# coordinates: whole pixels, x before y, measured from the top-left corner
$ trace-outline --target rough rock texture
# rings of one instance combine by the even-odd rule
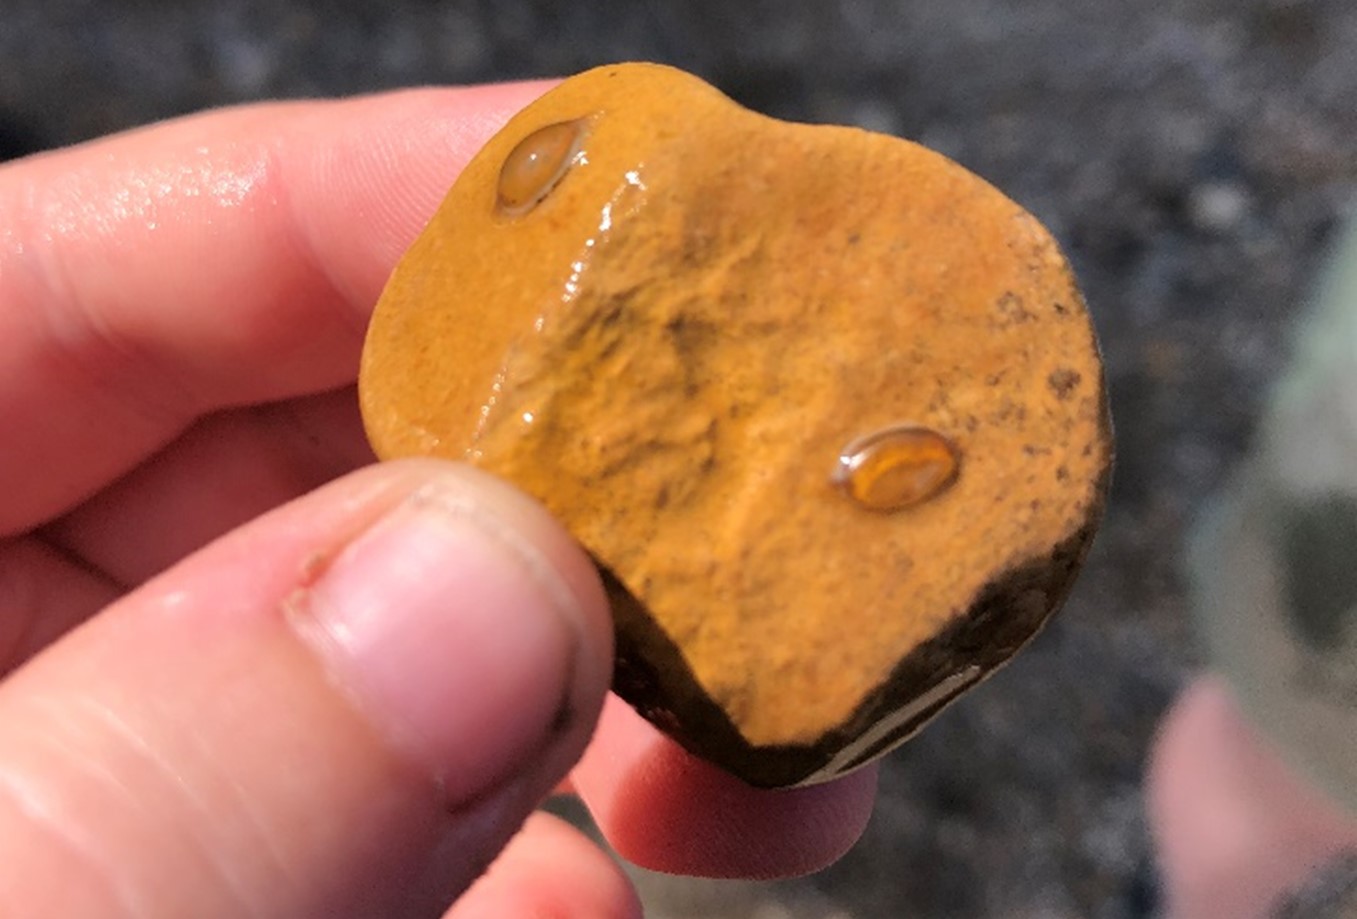
[[[599,68],[573,78],[523,111],[471,162],[392,277],[373,315],[358,383],[366,426],[378,455],[462,458],[509,478],[542,500],[608,571],[618,628],[618,692],[689,749],[762,786],[827,779],[883,754],[1024,645],[1066,595],[1100,516],[1111,454],[1101,367],[1089,320],[1062,256],[1037,222],[991,186],[932,152],[898,139],[854,129],[784,123],[743,110],[696,78],[667,67],[637,64]],[[911,482],[920,429],[926,443],[954,443],[961,470],[932,484],[933,495],[896,511],[864,506],[894,463]],[[856,499],[831,474],[847,446],[903,425],[897,448],[848,474],[869,480]]]
[[[1011,665],[956,704],[884,764],[879,805],[866,835],[843,862],[811,879],[764,886],[643,877],[648,915],[663,919],[874,919],[879,918],[1128,919],[1156,914],[1156,872],[1144,824],[1140,784],[1145,753],[1164,708],[1202,654],[1187,614],[1182,546],[1186,529],[1248,445],[1267,383],[1288,356],[1290,328],[1338,217],[1357,197],[1357,5],[1349,0],[835,0],[640,2],[356,0],[183,0],[175,4],[108,0],[6,0],[0,26],[0,154],[9,156],[212,105],[273,96],[330,95],[418,82],[461,82],[574,72],[615,59],[660,59],[695,71],[757,110],[809,121],[857,124],[923,141],[995,183],[1050,226],[1074,264],[1102,338],[1118,439],[1118,466],[1106,520],[1068,606]]]

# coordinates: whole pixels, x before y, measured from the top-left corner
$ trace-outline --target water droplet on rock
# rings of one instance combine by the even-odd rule
[[[551,124],[534,131],[521,140],[506,157],[501,167],[497,188],[497,206],[502,213],[516,216],[530,211],[552,191],[576,160],[584,132],[584,122],[578,120]]]
[[[932,429],[910,425],[901,425],[879,430],[854,440],[841,450],[832,480],[857,504],[872,511],[894,511],[929,500],[945,491],[955,480],[959,467],[960,455],[952,442]]]

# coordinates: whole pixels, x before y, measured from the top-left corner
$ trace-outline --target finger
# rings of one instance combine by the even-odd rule
[[[72,627],[115,599],[120,592],[119,587],[33,536],[0,541],[0,676],[4,675]]]
[[[88,501],[42,529],[46,537],[124,586],[135,586],[219,536],[268,511],[374,459],[364,436],[352,386],[319,396],[217,413],[202,419],[176,441]]]
[[[349,476],[225,538],[124,599],[22,667],[0,690],[0,915],[275,916],[432,915],[472,881],[567,769],[587,740],[610,674],[611,634],[605,598],[590,563],[538,504],[474,469],[426,461],[386,464]]]
[[[618,865],[581,833],[551,814],[536,813],[485,874],[452,909],[445,919],[503,919],[507,917],[549,917],[559,919],[642,919],[642,910],[636,892]]]
[[[214,112],[0,167],[0,337],[7,349],[0,367],[0,430],[23,433],[0,454],[0,534],[21,531],[68,508],[178,435],[196,416],[214,409],[322,391],[353,381],[366,316],[396,258],[419,230],[461,167],[508,115],[541,92],[544,84],[518,84],[471,89],[410,91],[341,102],[271,104]]]
[[[1165,883],[1168,913],[1176,919],[1222,916],[1257,917],[1270,916],[1277,900],[1345,849],[1357,848],[1357,822],[1340,815],[1335,807],[1303,784],[1273,749],[1245,723],[1223,681],[1206,677],[1188,688],[1165,719],[1153,749],[1147,781],[1148,809]]]
[[[586,755],[570,776],[574,788],[589,808],[604,835],[622,857],[651,870],[694,876],[767,879],[800,875],[823,868],[843,855],[859,839],[869,817],[876,788],[876,769],[871,766],[832,783],[777,791],[756,789],[688,753],[654,729],[624,703],[610,695],[596,735]]]

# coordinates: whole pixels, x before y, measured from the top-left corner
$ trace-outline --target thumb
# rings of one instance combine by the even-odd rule
[[[538,504],[484,474],[462,467],[426,461],[387,464],[362,471],[269,514],[198,553],[112,606],[0,685],[0,916],[395,916],[436,914],[471,883],[579,756],[597,718],[610,674],[611,632],[604,596],[591,563]]]

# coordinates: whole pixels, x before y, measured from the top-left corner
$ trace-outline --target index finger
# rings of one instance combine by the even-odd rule
[[[353,380],[368,312],[390,270],[474,151],[513,113],[546,88],[539,83],[400,92],[344,101],[277,103],[210,112],[0,167],[0,423],[9,441],[0,455],[0,535],[26,530],[69,508],[171,440],[195,418],[215,409],[323,391]]]

